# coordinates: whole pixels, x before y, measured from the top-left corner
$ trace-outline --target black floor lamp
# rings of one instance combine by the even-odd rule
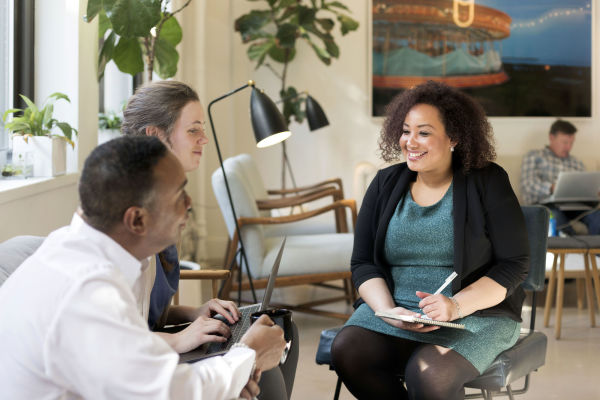
[[[291,97],[278,101],[277,104],[288,99],[292,99],[302,95],[306,95],[305,104],[305,112],[308,122],[309,128],[311,132],[329,125],[329,122],[320,104],[311,96],[305,91],[303,91]],[[293,186],[297,188],[294,175],[287,154],[285,142],[282,142],[282,176],[281,174],[282,189],[285,189],[286,169],[288,169]]]
[[[240,256],[240,272],[243,268],[244,263],[245,265],[254,302],[257,301],[256,294],[254,289],[249,265],[247,260],[241,232],[237,221],[237,217],[226,173],[224,168],[222,155],[220,149],[214,125],[211,111],[213,104],[230,96],[248,87],[252,87],[252,92],[250,102],[250,108],[251,120],[256,141],[259,148],[267,147],[283,141],[291,136],[290,132],[283,116],[273,101],[263,92],[255,87],[255,83],[251,79],[248,83],[211,101],[207,108],[211,127],[219,161],[225,184],[229,202],[231,208],[240,246],[239,252]],[[241,299],[241,274],[238,274],[239,283],[238,288],[238,304]],[[223,286],[222,286],[219,295],[220,297]]]

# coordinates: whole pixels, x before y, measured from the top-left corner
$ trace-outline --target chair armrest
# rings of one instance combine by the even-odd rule
[[[216,280],[225,279],[229,278],[230,274],[231,274],[229,270],[180,270],[180,279],[185,279],[208,280]]]
[[[275,224],[279,224],[295,222],[311,218],[329,211],[338,209],[351,208],[353,228],[355,225],[357,216],[356,205],[356,201],[353,199],[342,199],[344,200],[339,200],[320,208],[302,213],[276,217],[242,217],[238,218],[238,223],[240,227],[247,225],[266,224],[264,225]]]
[[[343,197],[341,190],[330,186],[324,187],[305,193],[293,196],[274,199],[260,199],[256,201],[257,207],[261,210],[268,210],[291,207],[300,205],[320,199],[328,196],[332,196],[334,200],[341,200]]]
[[[323,186],[330,185],[337,185],[339,190],[343,193],[343,189],[342,182],[340,178],[332,178],[315,184],[302,187],[293,188],[289,189],[280,189],[268,190],[267,193],[271,195],[279,195],[297,193],[318,188]]]

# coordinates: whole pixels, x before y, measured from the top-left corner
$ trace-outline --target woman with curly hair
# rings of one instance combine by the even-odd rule
[[[524,293],[519,284],[526,278],[529,248],[524,218],[505,171],[492,161],[495,157],[491,127],[481,106],[462,92],[440,83],[428,82],[398,95],[389,106],[380,141],[381,157],[388,162],[397,160],[402,153],[407,161],[379,171],[367,190],[358,218],[351,264],[354,283],[361,297],[357,309],[337,336],[332,347],[333,365],[349,390],[358,398],[397,399],[464,399],[464,384],[475,378],[489,366],[497,355],[514,344],[519,336]],[[465,330],[380,318],[373,314],[377,311],[456,322],[466,325]],[[434,293],[453,272],[459,275],[440,294]]]

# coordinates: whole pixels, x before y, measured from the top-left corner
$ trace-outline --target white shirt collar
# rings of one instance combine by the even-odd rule
[[[105,257],[116,266],[124,276],[129,286],[132,287],[141,274],[142,270],[148,267],[147,259],[143,262],[139,260],[126,250],[122,246],[109,236],[102,232],[94,228],[86,222],[75,212],[69,228],[71,233],[84,237],[93,242],[97,243],[104,253]]]

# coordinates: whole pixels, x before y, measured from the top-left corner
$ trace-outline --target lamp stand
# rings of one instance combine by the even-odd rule
[[[238,274],[239,286],[240,290],[238,293],[238,305],[241,305],[241,272],[243,269],[243,265],[245,264],[251,290],[254,301],[256,304],[257,300],[249,265],[246,255],[240,228],[238,224],[237,217],[226,173],[224,168],[222,156],[215,131],[211,110],[213,104],[234,94],[252,85],[252,81],[242,86],[211,101],[207,107],[209,120],[220,165],[223,175],[229,202],[232,212],[240,247],[239,251],[240,257],[240,273]],[[219,296],[220,296],[224,286],[223,284],[219,292]],[[232,265],[228,267],[230,270],[234,267]],[[234,257],[234,263],[235,261],[236,257]]]
[[[285,142],[282,142],[282,167],[281,180],[282,184],[281,186],[285,191],[286,183],[286,167],[289,172],[293,187],[297,190],[297,185],[295,179],[291,166],[289,159],[287,155],[286,146]]]

